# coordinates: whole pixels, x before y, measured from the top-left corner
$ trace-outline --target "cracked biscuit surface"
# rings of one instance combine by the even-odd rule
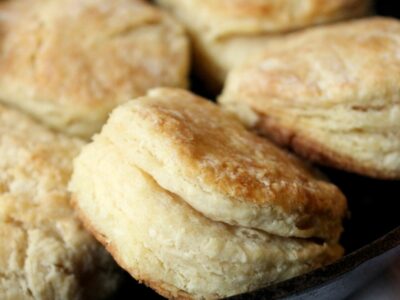
[[[289,146],[302,155],[314,161],[361,174],[384,179],[400,179],[400,102],[399,97],[400,83],[400,22],[394,19],[375,17],[312,29],[283,38],[246,65],[236,68],[230,73],[219,101],[223,106],[239,115],[247,125],[255,128],[280,144]]]
[[[211,85],[222,84],[228,71],[233,67],[241,63],[267,45],[273,37],[314,25],[332,22],[362,16],[369,12],[371,5],[371,0],[233,0],[157,0],[155,1],[172,13],[187,27],[192,39],[194,51],[194,65],[203,78]]]
[[[187,83],[188,61],[188,49],[187,40],[182,29],[172,18],[144,1],[138,0],[58,0],[9,0],[0,2],[0,101],[23,110],[51,127],[73,135],[87,138],[100,129],[112,108],[125,101],[145,94],[147,89],[158,86],[185,87]]]
[[[103,299],[116,289],[119,276],[112,258],[83,227],[70,206],[67,186],[72,170],[72,159],[79,151],[83,144],[80,140],[67,138],[48,130],[20,113],[0,105],[0,281],[0,299],[42,299]]]
[[[163,295],[172,298],[220,298],[256,289],[270,283],[289,278],[334,261],[342,255],[342,249],[338,243],[342,219],[346,211],[346,200],[337,188],[321,178],[299,160],[246,130],[236,118],[224,112],[214,104],[183,90],[161,88],[151,90],[146,96],[127,103],[114,110],[102,131],[82,152],[75,161],[70,187],[75,205],[84,223],[107,248],[121,266],[130,272],[132,276],[148,285]]]

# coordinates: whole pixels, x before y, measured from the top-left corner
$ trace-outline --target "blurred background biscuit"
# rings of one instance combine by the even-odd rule
[[[273,43],[251,62],[235,69],[230,73],[219,101],[225,108],[234,112],[249,126],[255,128],[278,143],[292,148],[305,157],[317,162],[364,175],[386,179],[400,179],[400,104],[398,97],[400,90],[400,21],[388,18],[375,17],[311,29],[284,37],[279,42]]]
[[[185,25],[189,32],[192,40],[194,53],[193,64],[200,78],[213,90],[220,88],[229,70],[247,60],[265,46],[275,37],[304,28],[320,24],[329,23],[362,16],[371,12],[371,0],[329,0],[325,1],[315,0],[196,0],[189,1],[183,0],[154,0],[174,15]]]
[[[104,299],[116,290],[119,276],[111,257],[83,227],[70,206],[67,186],[72,170],[72,159],[79,151],[83,144],[80,140],[72,139],[53,133],[20,113],[0,105],[0,299]]]
[[[74,135],[87,138],[100,129],[112,108],[125,101],[145,94],[147,89],[158,86],[186,87],[187,83],[189,53],[187,39],[181,27],[171,18],[157,8],[139,0],[71,0],[49,1],[37,0],[27,1],[12,0],[0,2],[0,101],[27,112],[50,127]]]

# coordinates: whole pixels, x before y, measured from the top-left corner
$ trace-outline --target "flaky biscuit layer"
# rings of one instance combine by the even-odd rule
[[[400,87],[400,58],[398,51],[400,44],[400,22],[393,19],[378,17],[312,29],[283,38],[278,42],[273,44],[251,62],[231,72],[219,101],[223,106],[241,116],[244,122],[281,144],[290,146],[299,153],[313,160],[354,172],[380,178],[400,178],[400,103],[399,99]]]
[[[224,112],[214,104],[183,90],[160,88],[150,91],[146,96],[127,103],[115,109],[103,129],[76,159],[70,188],[74,195],[74,202],[85,224],[107,248],[118,262],[136,278],[169,298],[220,298],[252,290],[308,271],[336,260],[343,254],[337,241],[341,230],[341,221],[346,211],[346,200],[338,189],[318,176],[307,166],[292,156],[246,130],[236,118]]]

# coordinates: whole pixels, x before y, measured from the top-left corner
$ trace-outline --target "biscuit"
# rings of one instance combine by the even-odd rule
[[[163,86],[185,87],[187,83],[188,63],[189,58],[187,38],[180,25],[159,9],[141,0],[61,0],[57,1],[39,0],[26,1],[11,0],[0,2],[0,101],[24,111],[51,127],[69,134],[87,138],[100,129],[112,108],[125,101],[145,94],[148,88]]]
[[[67,186],[72,170],[72,160],[83,144],[80,140],[67,138],[52,132],[23,115],[0,105],[0,281],[0,299],[104,299],[116,289],[119,275],[112,259],[100,244],[86,232],[70,206]]]
[[[260,56],[243,66],[235,69],[230,73],[219,101],[225,108],[238,114],[248,126],[255,128],[280,144],[288,146],[305,157],[317,162],[349,171],[378,178],[389,179],[400,179],[400,104],[398,98],[400,91],[400,58],[398,50],[400,46],[400,21],[388,18],[376,17],[312,29],[283,38],[279,43],[274,44]]]
[[[130,162],[151,176],[164,188],[180,196],[197,210],[213,220],[241,226],[252,227],[282,236],[337,238],[341,230],[341,220],[346,210],[346,202],[344,197],[336,187],[314,174],[313,170],[291,155],[279,149],[267,141],[247,131],[237,119],[225,113],[214,104],[183,90],[175,89],[161,88],[152,90],[144,97],[116,109],[101,134],[123,148],[130,149],[126,155]]]
[[[85,147],[74,163],[74,170],[70,185],[75,205],[88,229],[106,246],[118,263],[134,277],[169,298],[191,298],[196,299],[225,297],[253,290],[267,284],[289,278],[329,263],[339,258],[344,252],[338,243],[342,218],[346,211],[346,200],[338,189],[318,176],[308,167],[292,156],[246,130],[236,118],[224,112],[214,104],[183,90],[160,88],[151,90],[146,96],[124,104],[115,109],[100,134],[94,137],[94,142]]]
[[[218,86],[222,85],[228,71],[234,66],[241,64],[269,43],[273,37],[314,25],[332,22],[362,16],[369,12],[371,8],[371,0],[331,0],[327,1],[313,0],[219,0],[155,0],[179,19],[187,28],[192,38],[194,54],[194,66],[202,78],[210,85]]]

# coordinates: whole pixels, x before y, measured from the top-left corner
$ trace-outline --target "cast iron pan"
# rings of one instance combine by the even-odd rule
[[[344,231],[341,241],[346,250],[346,255],[340,260],[333,264],[283,282],[271,285],[253,292],[231,297],[238,300],[251,299],[264,300],[287,299],[311,299],[337,300],[344,299],[395,261],[400,259],[400,181],[381,181],[326,168],[321,168],[331,181],[338,185],[348,198],[351,215],[344,225]],[[127,299],[163,299],[150,289],[138,283],[127,274],[125,275],[123,286],[112,299],[122,300]],[[376,6],[377,14],[400,17],[400,11],[396,11],[396,1],[377,1]],[[209,97],[200,86],[193,86],[194,91]]]

